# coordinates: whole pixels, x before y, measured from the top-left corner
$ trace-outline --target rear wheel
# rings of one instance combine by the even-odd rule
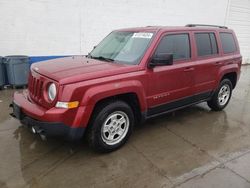
[[[98,106],[93,115],[88,133],[88,142],[91,147],[95,150],[101,152],[110,152],[119,148],[127,141],[132,132],[134,124],[134,115],[132,110],[130,106],[126,103],[122,101],[110,101],[99,106]]]
[[[219,111],[225,108],[229,102],[232,94],[232,84],[230,80],[228,79],[223,79],[220,84],[218,88],[213,95],[211,99],[207,103],[210,108],[216,111]]]

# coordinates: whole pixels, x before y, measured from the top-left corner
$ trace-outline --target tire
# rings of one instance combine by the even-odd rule
[[[232,89],[233,87],[231,81],[228,79],[223,79],[220,83],[219,87],[217,89],[214,93],[211,99],[212,100],[207,101],[208,106],[213,110],[216,111],[220,111],[224,109],[227,105],[229,102],[231,98],[232,93]],[[224,101],[223,99],[224,97]]]
[[[133,112],[130,106],[126,103],[122,101],[107,101],[96,108],[90,122],[89,129],[87,133],[87,140],[91,148],[98,152],[110,152],[116,150],[126,143],[132,132],[134,126],[135,120]]]

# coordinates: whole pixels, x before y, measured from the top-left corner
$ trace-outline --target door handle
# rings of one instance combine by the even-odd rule
[[[220,62],[215,62],[215,65],[218,66],[222,65],[224,63]]]
[[[226,65],[234,64],[234,62],[232,61],[228,62],[227,61]]]
[[[193,71],[195,69],[192,67],[188,67],[184,69],[184,73],[185,72]]]

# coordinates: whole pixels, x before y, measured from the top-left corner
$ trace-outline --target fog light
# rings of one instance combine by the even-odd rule
[[[67,109],[76,108],[78,107],[79,103],[78,101],[68,102],[62,102],[58,101],[56,104],[56,107],[59,108],[63,108]]]

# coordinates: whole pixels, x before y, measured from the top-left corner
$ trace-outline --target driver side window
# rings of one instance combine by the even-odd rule
[[[162,38],[155,52],[155,55],[162,53],[166,53],[173,54],[173,58],[174,60],[189,59],[190,57],[190,46],[189,35],[187,34],[169,34],[171,35],[167,35]]]

